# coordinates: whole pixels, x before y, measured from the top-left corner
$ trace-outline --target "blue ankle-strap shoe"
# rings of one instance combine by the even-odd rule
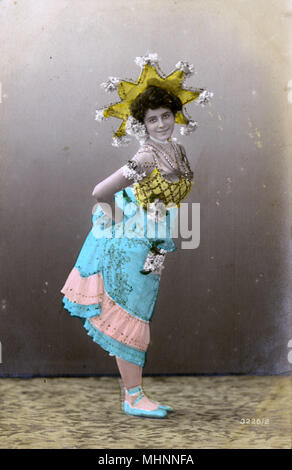
[[[144,410],[145,416],[151,416],[149,415],[155,413],[155,417],[163,417],[169,412],[173,411],[171,407],[164,405],[159,404],[157,410],[151,411]],[[130,411],[130,414],[138,415],[135,412],[136,408],[131,407],[128,402],[125,401],[125,388],[123,384],[121,379],[119,379],[120,388],[121,388],[123,406],[123,410],[125,413]],[[135,402],[136,404],[144,395],[141,385],[133,388],[129,390],[127,390],[128,394],[132,395],[130,394],[141,393]],[[162,411],[163,413],[160,412]],[[140,416],[140,411],[139,414]]]
[[[136,416],[152,418],[165,418],[167,415],[167,411],[159,408],[155,410],[150,411],[138,408],[131,407],[131,406],[128,402],[124,401],[123,404],[123,409],[124,413],[129,415]]]
[[[142,408],[138,408],[133,405],[136,405],[144,396],[144,394],[142,389],[139,385],[139,387],[135,387],[126,391],[129,395],[140,394],[134,402],[132,407],[125,399],[123,402],[123,409],[124,413],[128,414],[128,415],[144,417],[155,418],[165,418],[167,415],[167,411],[162,409],[158,407],[157,409],[153,410],[146,410]]]

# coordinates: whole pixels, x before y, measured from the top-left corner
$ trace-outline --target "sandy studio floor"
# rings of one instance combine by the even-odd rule
[[[176,377],[144,377],[143,386],[149,397],[173,407],[175,411],[168,415],[167,419],[152,419],[127,416],[121,412],[119,383],[117,377],[61,378],[34,378],[30,379],[10,378],[0,378],[1,397],[0,426],[0,448],[17,449],[137,449],[201,449],[229,449],[233,448],[248,449],[290,449],[292,433],[292,376],[178,376]]]

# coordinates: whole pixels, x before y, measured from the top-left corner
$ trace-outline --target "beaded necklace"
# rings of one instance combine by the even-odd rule
[[[174,168],[175,172],[178,172],[180,173],[184,173],[185,177],[188,179],[192,179],[193,175],[193,173],[188,166],[185,161],[184,156],[181,161],[182,161],[184,169],[184,171],[182,172],[181,171],[179,167],[179,156],[178,151],[175,145],[171,142],[171,146],[174,151],[175,159],[176,166],[174,166],[174,162],[170,154],[158,144],[154,145],[155,144],[150,144],[154,151],[154,153],[162,154],[173,170]]]

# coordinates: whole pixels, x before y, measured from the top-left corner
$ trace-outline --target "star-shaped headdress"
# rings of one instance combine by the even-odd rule
[[[197,128],[198,123],[189,118],[184,106],[192,101],[196,100],[197,104],[205,105],[213,94],[201,88],[194,89],[190,88],[187,89],[183,88],[185,78],[193,74],[193,66],[183,61],[178,62],[174,70],[169,75],[165,76],[159,68],[157,54],[152,53],[142,57],[136,57],[135,63],[142,68],[140,76],[136,82],[129,80],[121,80],[115,77],[109,77],[108,81],[100,85],[108,92],[117,91],[121,100],[118,102],[102,109],[96,110],[96,120],[100,121],[106,118],[113,117],[121,119],[122,123],[113,136],[113,145],[117,146],[129,143],[129,139],[126,134],[134,134],[138,138],[143,136],[143,126],[131,116],[130,107],[131,103],[136,99],[138,95],[144,91],[150,86],[154,85],[165,89],[181,100],[183,107],[182,111],[176,112],[175,123],[186,125],[181,130],[181,134],[186,135]]]

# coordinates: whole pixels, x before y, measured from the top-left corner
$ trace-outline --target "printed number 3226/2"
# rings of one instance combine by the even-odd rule
[[[265,425],[269,424],[269,418],[241,418],[240,420],[240,424],[255,425]]]

